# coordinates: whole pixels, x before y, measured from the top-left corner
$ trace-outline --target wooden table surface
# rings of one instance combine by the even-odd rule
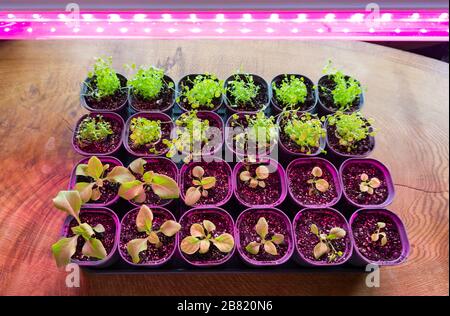
[[[449,126],[449,65],[438,61],[371,44],[356,42],[235,41],[166,41],[162,40],[118,41],[2,41],[0,45],[0,295],[57,295],[140,294],[163,295],[314,295],[449,295],[449,212],[448,208]],[[324,271],[266,274],[203,274],[89,275],[82,273],[81,288],[65,288],[65,271],[56,269],[50,251],[50,245],[57,240],[64,215],[52,207],[51,198],[67,185],[71,168],[80,158],[71,148],[71,127],[84,112],[79,103],[79,84],[84,78],[95,56],[112,55],[117,69],[125,63],[152,64],[168,69],[168,74],[176,80],[189,73],[215,72],[224,79],[242,66],[245,71],[256,73],[269,80],[279,73],[298,72],[317,80],[327,60],[331,59],[346,72],[355,76],[368,88],[364,113],[375,118],[378,130],[377,146],[372,156],[381,160],[391,168],[397,192],[396,201],[389,207],[404,219],[411,242],[411,257],[403,266],[382,268],[380,288],[366,288],[364,273],[332,273]]]

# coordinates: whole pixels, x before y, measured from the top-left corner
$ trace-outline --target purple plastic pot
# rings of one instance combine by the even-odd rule
[[[163,157],[140,157],[143,159],[150,165],[158,165],[158,166],[162,164],[162,162],[167,162],[170,167],[173,176],[169,176],[176,181],[177,181],[178,177],[178,168],[176,164],[171,160],[167,158]],[[156,205],[149,203],[145,203],[146,205],[150,207],[164,207],[168,205],[174,200],[171,199],[167,199],[169,200],[161,200],[161,204]],[[132,205],[141,207],[144,203],[140,204],[137,203],[131,200],[129,201]]]
[[[85,82],[90,83],[92,80],[92,78],[87,78],[81,85],[81,90],[80,97],[81,105],[89,111],[92,112],[98,112],[102,113],[109,112],[115,112],[117,113],[121,111],[127,103],[128,101],[128,90],[127,92],[127,96],[124,100],[124,101],[120,106],[115,109],[97,109],[93,108],[89,105],[85,96],[84,96],[87,92],[88,88]],[[127,86],[127,78],[121,74],[117,73],[117,75],[121,83],[122,88],[126,88]]]
[[[300,206],[304,208],[327,208],[332,206],[336,204],[340,199],[342,195],[342,190],[341,181],[339,176],[338,171],[334,165],[326,159],[314,157],[315,158],[299,158],[292,161],[288,166],[286,170],[286,174],[288,190],[290,196],[295,203]],[[332,200],[325,204],[321,205],[315,204],[311,205],[304,202],[298,199],[293,192],[291,182],[290,174],[296,167],[307,164],[312,164],[310,165],[319,164],[321,168],[325,167],[331,175],[333,179],[333,183],[336,191],[336,197]]]
[[[192,80],[197,76],[200,75],[206,75],[204,74],[190,74],[185,76],[180,79],[177,85],[177,97],[181,97],[182,90],[182,86],[181,85],[185,80],[189,78]],[[218,105],[211,109],[200,109],[203,111],[215,111],[219,110],[223,103],[223,96],[221,96],[219,105]],[[178,104],[183,111],[188,112],[192,110],[184,107],[181,103],[182,102],[178,102]]]
[[[368,264],[375,264],[381,266],[387,266],[398,265],[405,262],[410,252],[410,245],[407,234],[406,229],[402,221],[396,214],[389,210],[380,208],[381,209],[359,209],[350,217],[349,224],[352,230],[351,238],[354,245],[354,250],[353,255],[350,261],[351,265],[361,266],[365,266]],[[398,258],[394,260],[388,261],[385,260],[373,261],[364,256],[359,249],[355,240],[354,231],[353,233],[355,219],[362,213],[378,213],[389,217],[396,226],[399,234],[402,247],[400,254]],[[389,241],[389,235],[388,238]]]
[[[325,75],[320,78],[318,82],[317,94],[318,96],[318,105],[320,112],[326,115],[335,113],[336,111],[337,110],[332,110],[325,106],[322,101],[320,97],[320,91],[321,83],[329,77],[329,75]],[[345,113],[349,113],[361,110],[363,106],[365,101],[365,97],[363,92],[362,92],[359,97],[359,105],[357,109],[352,111],[344,111]],[[346,79],[351,78],[348,76],[346,76]]]
[[[276,208],[262,208],[257,207],[253,208],[250,208],[241,213],[236,220],[235,231],[235,241],[238,252],[240,256],[246,264],[256,267],[271,266],[275,266],[283,264],[290,259],[294,251],[294,240],[292,232],[292,225],[287,215],[282,211]],[[254,226],[257,223],[259,216],[275,216],[283,223],[286,233],[284,236],[284,243],[288,245],[285,253],[281,258],[273,260],[257,260],[249,256],[249,255],[245,249],[246,245],[241,245],[241,240],[244,239],[244,235],[241,236],[243,227],[243,220],[248,216],[255,216],[255,214],[261,214],[256,216]],[[266,218],[269,225],[269,233],[271,226],[271,218]],[[277,234],[282,232],[273,232]],[[261,248],[259,252],[263,251]]]
[[[217,233],[228,233],[234,236],[234,221],[230,214],[222,208],[212,207],[198,207],[188,211],[183,215],[181,217],[179,222],[182,228],[178,234],[178,254],[184,261],[193,266],[198,267],[211,267],[221,265],[225,263],[232,258],[236,248],[236,245],[232,251],[227,254],[222,258],[212,261],[203,262],[199,260],[195,260],[182,252],[180,245],[182,240],[190,234],[189,231],[191,225],[195,223],[200,223],[204,220],[209,220],[213,222],[219,230],[221,226],[225,229]],[[212,248],[216,247],[211,243],[209,252],[210,254]],[[203,256],[197,253],[190,256]]]
[[[150,120],[158,120],[162,123],[170,124],[170,130],[168,136],[169,139],[174,126],[172,119],[166,114],[155,112],[139,112],[129,117],[125,124],[125,127],[123,131],[123,137],[122,141],[124,146],[128,153],[136,157],[140,157],[149,156],[151,157],[156,156],[163,156],[168,152],[169,148],[164,145],[165,149],[157,154],[153,154],[149,152],[144,153],[138,152],[132,149],[129,143],[130,128],[131,120],[136,117],[143,117]],[[156,144],[162,143],[162,138]]]
[[[117,238],[118,252],[123,261],[125,261],[129,265],[135,267],[156,268],[161,266],[168,262],[172,258],[176,251],[178,247],[178,233],[173,236],[174,240],[174,244],[172,249],[167,257],[160,259],[156,261],[144,263],[133,263],[130,259],[129,261],[129,256],[126,250],[122,251],[120,242],[123,231],[124,225],[130,216],[134,213],[139,211],[140,207],[138,207],[131,210],[123,216],[120,227],[121,227],[120,233]],[[151,208],[155,218],[157,218],[159,214],[164,213],[172,220],[176,221],[174,215],[168,210],[164,208],[160,207],[153,207]],[[155,246],[149,244],[148,248]],[[135,223],[135,217],[131,220]],[[130,240],[124,242],[125,245]]]
[[[312,80],[305,76],[298,74],[280,74],[274,78],[271,82],[270,86],[271,94],[270,92],[271,98],[271,104],[277,113],[282,112],[283,110],[282,106],[279,105],[273,88],[273,82],[281,82],[287,75],[289,79],[289,77],[294,76],[299,79],[304,78],[304,82],[308,89],[308,95],[312,95],[312,99],[304,102],[308,104],[304,109],[298,110],[304,112],[309,112],[314,113],[318,100],[318,95],[314,84]]]
[[[234,146],[233,136],[233,127],[231,127],[231,123],[233,119],[233,115],[228,118],[228,119],[225,125],[225,141],[226,147],[228,151],[233,153],[239,160],[241,160],[248,156],[248,151],[243,150]],[[275,147],[278,142],[278,135],[273,142],[268,150],[266,149],[266,154],[259,154],[255,149],[256,157],[265,157],[270,155],[273,151]],[[241,118],[246,115],[255,115],[255,113],[249,112],[238,112],[237,115]]]
[[[294,240],[295,242],[295,252],[294,257],[296,262],[302,266],[317,267],[322,267],[337,266],[342,265],[348,261],[351,257],[353,252],[353,241],[351,237],[351,230],[349,225],[346,219],[340,212],[333,208],[325,208],[319,209],[305,208],[298,212],[295,217],[292,223]],[[329,216],[336,216],[340,222],[339,227],[343,228],[346,231],[345,252],[339,262],[317,261],[311,259],[307,257],[300,251],[298,237],[297,233],[299,220],[307,213],[305,212],[310,212],[327,214]]]
[[[331,155],[333,155],[339,158],[345,159],[350,158],[363,158],[368,156],[372,153],[375,148],[375,137],[369,135],[368,138],[369,136],[370,145],[371,149],[365,153],[360,155],[345,153],[338,151],[331,146],[329,142],[328,133],[328,121],[327,119],[324,123],[324,127],[327,131],[326,141],[326,145],[327,149]]]
[[[180,196],[183,201],[185,201],[185,193],[188,189],[184,183],[186,179],[187,173],[191,171],[194,167],[199,165],[206,169],[208,165],[212,166],[211,168],[215,172],[212,174],[205,174],[205,176],[216,176],[216,180],[218,181],[216,172],[220,172],[225,170],[225,172],[227,175],[227,186],[228,188],[226,196],[224,196],[222,200],[216,203],[211,204],[207,204],[195,205],[196,206],[214,207],[218,207],[223,205],[227,203],[230,199],[233,193],[232,170],[229,164],[225,161],[217,157],[211,157],[211,161],[205,162],[206,161],[198,162],[191,162],[188,164],[183,164],[180,170],[179,177],[178,181],[180,189]],[[208,191],[209,193],[208,197],[214,194],[214,187]]]
[[[341,166],[339,170],[339,175],[341,180],[341,184],[344,196],[347,202],[354,206],[358,208],[383,208],[391,204],[394,198],[395,194],[395,187],[390,173],[387,167],[379,161],[374,159],[363,159],[353,158],[345,161]],[[354,164],[368,164],[373,166],[377,169],[381,171],[384,179],[378,179],[386,182],[387,189],[388,191],[388,195],[386,199],[383,203],[371,205],[372,204],[361,204],[351,199],[346,191],[343,177],[345,173],[347,168]]]
[[[91,113],[83,115],[77,122],[75,126],[72,138],[72,145],[75,151],[80,154],[84,156],[107,156],[115,154],[120,148],[122,144],[122,136],[125,123],[121,116],[115,113],[111,112],[91,112]],[[98,115],[100,115],[106,118],[117,121],[121,127],[120,135],[118,135],[120,140],[115,148],[109,151],[104,153],[94,152],[87,152],[81,149],[78,145],[76,141],[76,133],[81,122],[85,118],[89,116],[93,116],[94,117]]]
[[[231,106],[229,102],[228,94],[227,92],[224,96],[224,102],[228,110],[232,113],[244,113],[242,112],[251,113],[256,113],[267,108],[269,106],[270,102],[270,94],[271,90],[270,90],[266,81],[261,77],[257,75],[253,74],[248,74],[248,75],[253,77],[255,83],[257,83],[266,88],[266,101],[260,109],[252,111],[250,110],[241,111]],[[226,79],[225,83],[224,84],[224,88],[227,89],[228,87],[228,83],[232,80],[234,80],[235,74]],[[239,76],[242,78],[243,74],[237,74]]]
[[[154,112],[158,113],[163,112],[169,112],[173,107],[175,103],[176,97],[176,92],[174,91],[171,103],[167,106],[165,108],[159,109],[141,110],[135,107],[134,104],[134,95],[132,90],[131,88],[128,94],[128,103],[133,113],[134,112]],[[164,75],[163,79],[166,84],[172,83],[175,90],[175,83],[173,79],[166,75]]]
[[[319,141],[319,145],[318,149],[314,152],[310,154],[295,152],[287,148],[285,144],[283,143],[281,135],[284,132],[280,131],[279,134],[279,147],[281,148],[281,152],[290,158],[301,157],[310,157],[317,156],[322,153],[326,145],[326,137],[321,137]],[[277,120],[277,125],[281,130],[281,126],[282,114],[279,114]],[[296,114],[300,117],[302,113],[306,113],[304,112],[300,112],[300,111]]]
[[[81,164],[87,164],[90,158],[91,157],[87,157],[82,159],[73,167],[71,174],[68,190],[74,190],[77,181],[76,170],[77,166]],[[108,164],[112,166],[123,166],[122,162],[119,160],[113,157],[103,156],[104,157],[99,157],[99,158],[103,165]],[[111,200],[105,203],[89,203],[89,202],[84,204],[85,206],[94,207],[103,207],[108,206],[114,204],[118,201],[120,195],[116,194],[116,196]]]
[[[115,262],[118,258],[117,252],[118,242],[117,236],[119,235],[120,229],[120,222],[117,216],[111,209],[103,207],[96,207],[83,207],[80,212],[82,214],[87,212],[91,213],[104,214],[111,216],[114,221],[115,226],[114,233],[114,244],[111,250],[107,255],[107,257],[101,260],[83,261],[72,259],[71,262],[83,267],[98,268],[104,268],[109,266]],[[61,232],[61,237],[67,237],[69,233],[71,221],[75,220],[72,216],[68,216],[65,220]]]
[[[277,172],[278,176],[280,180],[280,195],[278,199],[274,203],[266,205],[254,205],[244,200],[241,196],[241,192],[239,188],[238,181],[240,172],[244,169],[244,164],[242,161],[237,163],[233,170],[232,178],[234,191],[234,195],[241,205],[252,208],[256,208],[275,207],[281,204],[285,199],[287,195],[286,173],[284,169],[281,164],[272,159],[268,158],[258,159],[256,163],[251,163],[256,165],[261,164],[266,164],[269,169],[270,173]]]

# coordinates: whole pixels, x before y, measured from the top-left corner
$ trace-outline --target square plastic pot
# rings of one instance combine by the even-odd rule
[[[224,96],[223,95],[224,102],[229,112],[234,113],[244,113],[242,112],[251,113],[256,113],[262,110],[265,110],[270,105],[270,101],[271,97],[270,94],[271,90],[268,86],[267,82],[261,77],[257,75],[253,74],[248,74],[248,75],[253,77],[254,82],[257,83],[266,88],[266,98],[267,100],[260,109],[252,111],[251,110],[241,111],[231,106],[226,92]],[[226,80],[224,84],[225,91],[228,87],[228,85],[230,81],[234,80],[234,77],[237,75],[242,78],[244,74],[234,74],[226,79]]]
[[[132,113],[141,112],[151,112],[158,113],[163,112],[167,113],[171,111],[175,103],[176,97],[176,91],[173,92],[173,96],[170,104],[164,108],[158,109],[141,110],[135,107],[133,91],[132,92],[131,88],[128,94],[128,101],[129,107]],[[172,83],[174,88],[173,88],[175,91],[175,83],[173,79],[166,75],[164,75],[163,80],[166,84]]]
[[[180,98],[183,91],[181,84],[188,79],[194,80],[196,76],[201,75],[206,75],[204,74],[190,74],[183,77],[178,81],[176,90],[177,92],[177,99],[179,96]],[[221,96],[220,99],[220,103],[213,108],[209,109],[203,109],[205,108],[198,109],[196,110],[203,111],[209,111],[214,112],[218,111],[221,107],[223,103],[223,96]],[[181,103],[182,102],[178,102],[179,107],[185,112],[188,112],[192,110],[184,107]]]

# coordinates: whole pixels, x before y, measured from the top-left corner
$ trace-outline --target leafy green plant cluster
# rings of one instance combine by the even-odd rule
[[[205,176],[205,171],[201,166],[197,166],[192,169],[192,175],[193,179],[192,184],[194,185],[188,188],[185,194],[185,204],[189,206],[193,206],[203,197],[208,197],[208,190],[212,189],[216,184],[216,178],[209,176]]]
[[[349,152],[356,146],[358,142],[370,136],[374,136],[375,132],[372,127],[373,119],[365,119],[360,112],[356,112],[348,114],[339,111],[334,114],[329,116],[328,117],[328,125],[336,127],[336,131],[335,135],[339,140],[339,145],[346,147]]]
[[[308,90],[303,77],[299,78],[293,75],[289,76],[289,78],[286,74],[278,88],[277,84],[273,81],[272,87],[274,92],[277,100],[284,108],[288,110],[292,110],[296,109],[300,105],[304,103],[308,94]]]
[[[140,96],[145,100],[154,100],[159,96],[164,85],[164,70],[153,67],[147,67],[141,66],[137,71],[132,78],[128,80],[128,86],[132,89],[134,93]],[[133,70],[136,69],[136,64],[131,65],[126,67]],[[168,83],[168,87],[173,89],[174,87],[173,82]]]
[[[313,178],[307,180],[307,183],[311,185],[310,189],[309,190],[309,195],[311,195],[315,193],[323,193],[329,190],[330,186],[330,184],[323,177],[322,179],[323,173],[323,172],[321,168],[317,166],[316,166],[312,169],[311,174]]]
[[[319,240],[318,245],[317,243],[313,250],[314,259],[319,260],[322,256],[327,255],[328,262],[332,262],[343,256],[344,254],[342,251],[336,250],[335,245],[334,247],[333,241],[344,238],[346,235],[346,231],[339,227],[334,227],[330,229],[328,233],[321,232],[316,224],[310,224],[310,232],[314,234]]]
[[[334,81],[335,85],[334,89],[331,91],[333,98],[334,104],[337,105],[339,110],[344,111],[348,110],[356,99],[360,97],[362,90],[361,86],[359,82],[353,78],[345,76],[343,72],[332,68],[332,64],[330,60],[327,65],[324,69],[324,73],[327,74]],[[329,89],[325,87],[320,87],[325,91]]]
[[[284,133],[296,144],[299,146],[301,151],[308,154],[312,154],[312,149],[320,146],[320,141],[326,134],[326,130],[322,127],[322,123],[320,119],[314,116],[309,113],[305,113],[300,116],[297,113],[289,112],[286,114],[281,114],[286,116],[287,121],[283,128]]]
[[[255,227],[255,230],[259,237],[257,241],[250,242],[245,248],[248,253],[255,255],[259,253],[261,246],[263,246],[264,251],[269,254],[274,256],[278,255],[278,253],[276,245],[281,245],[284,241],[284,234],[273,234],[273,237],[267,238],[269,232],[269,228],[267,220],[263,217],[260,217]]]
[[[248,74],[244,74],[240,75],[235,75],[233,80],[228,81],[227,89],[228,93],[233,97],[235,102],[231,106],[235,107],[239,104],[246,104],[251,103],[257,96],[261,86],[255,84],[253,76]]]
[[[89,72],[88,78],[92,78],[95,84],[95,89],[90,85],[86,83],[89,89],[89,95],[99,100],[105,97],[113,95],[121,88],[121,84],[116,72],[112,66],[112,57],[105,58],[96,58],[96,63],[94,64],[94,68],[93,72]]]
[[[219,80],[215,75],[211,74],[205,74],[203,75],[197,75],[194,80],[188,79],[188,83],[192,84],[192,87],[186,84],[182,85],[181,95],[177,98],[177,102],[183,101],[188,103],[193,109],[197,109],[203,106],[211,109],[214,108],[213,99],[220,98],[224,90],[223,85],[223,81]]]
[[[103,140],[109,135],[114,134],[110,123],[105,120],[102,115],[97,115],[94,117],[88,116],[82,120],[79,126],[76,137],[78,141],[82,143],[85,142],[95,142]]]
[[[239,117],[238,113],[233,115],[234,122],[232,123],[232,127],[238,127],[242,128],[243,132],[238,134],[234,136],[237,145],[242,148],[245,148],[245,144],[251,143],[256,145],[260,148],[260,146],[270,147],[272,143],[277,141],[278,137],[278,129],[273,116],[269,117],[266,117],[263,111],[260,111],[254,115],[250,115],[246,114],[245,119],[247,122],[247,128],[238,122]]]
[[[144,117],[135,117],[131,119],[130,126],[130,138],[134,145],[140,146],[142,145],[153,144],[157,142],[161,139],[161,120],[151,120]]]

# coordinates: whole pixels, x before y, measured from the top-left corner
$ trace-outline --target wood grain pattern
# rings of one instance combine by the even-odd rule
[[[2,169],[0,176],[0,295],[95,295],[99,294],[208,295],[276,294],[295,295],[330,294],[336,295],[449,295],[448,203],[449,71],[448,64],[372,44],[353,42],[231,41],[61,41],[0,42],[0,158]],[[412,245],[411,257],[404,266],[381,269],[381,288],[366,288],[363,273],[300,272],[293,274],[238,274],[216,275],[212,274],[160,275],[94,275],[83,273],[80,289],[65,288],[65,271],[57,271],[48,248],[57,238],[64,216],[52,208],[50,200],[58,190],[67,186],[70,169],[79,158],[70,146],[71,127],[84,112],[78,101],[79,84],[84,78],[93,56],[113,55],[117,67],[132,62],[164,66],[175,80],[191,72],[214,71],[223,79],[242,66],[246,71],[259,74],[268,80],[281,73],[298,72],[317,80],[326,61],[331,58],[347,72],[359,78],[368,89],[364,113],[375,118],[380,131],[377,137],[377,147],[373,155],[391,168],[398,195],[391,207],[405,221]]]

